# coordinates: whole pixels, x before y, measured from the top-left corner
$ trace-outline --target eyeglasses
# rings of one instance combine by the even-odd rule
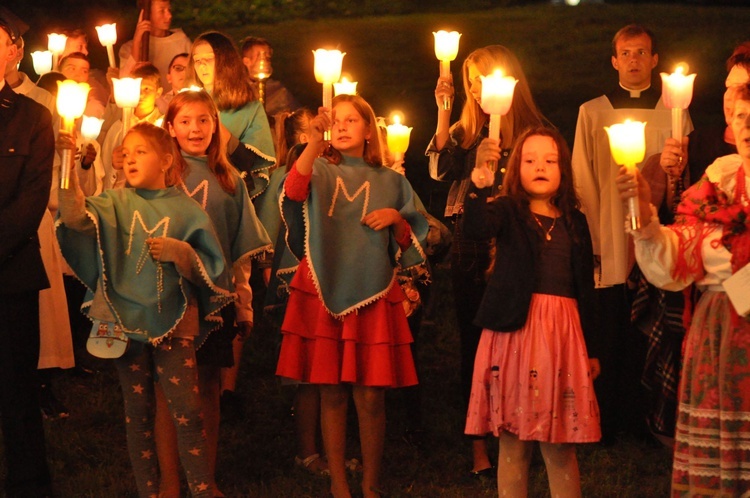
[[[183,72],[186,70],[186,66],[182,65],[179,65],[175,64],[170,67],[170,70],[174,70],[178,72]]]

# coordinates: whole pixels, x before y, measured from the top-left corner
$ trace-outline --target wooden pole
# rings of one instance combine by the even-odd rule
[[[144,33],[142,38],[140,54],[138,54],[138,61],[140,62],[149,61],[150,32]],[[143,5],[143,11],[144,13],[143,20],[150,20],[151,14],[151,0],[144,0]]]

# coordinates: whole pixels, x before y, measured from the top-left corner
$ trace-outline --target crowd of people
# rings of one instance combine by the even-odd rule
[[[270,79],[273,50],[267,40],[251,36],[238,43],[215,30],[191,38],[171,25],[170,0],[144,2],[133,37],[119,51],[120,66],[103,71],[90,68],[85,31],[71,30],[58,66],[35,82],[18,70],[29,25],[0,6],[0,217],[0,355],[0,407],[6,466],[5,490],[8,497],[54,496],[46,458],[42,417],[64,417],[70,412],[53,394],[50,369],[85,368],[87,354],[113,360],[123,392],[128,452],[139,497],[180,497],[181,468],[192,497],[224,497],[215,479],[221,416],[242,413],[235,391],[244,342],[264,312],[278,328],[280,346],[276,372],[284,384],[293,385],[297,448],[290,461],[312,473],[329,477],[332,497],[352,497],[347,472],[361,473],[361,497],[382,496],[381,469],[385,449],[386,389],[408,388],[418,402],[419,371],[415,349],[434,256],[450,239],[450,271],[459,340],[465,432],[472,456],[471,477],[496,479],[499,496],[527,496],[533,443],[539,442],[552,496],[581,496],[576,443],[612,445],[625,434],[674,447],[672,496],[746,496],[750,491],[750,395],[750,307],[747,278],[750,255],[750,201],[745,184],[750,172],[750,41],[738,46],[728,60],[724,107],[726,126],[718,130],[694,128],[686,111],[681,128],[687,136],[672,138],[673,118],[652,75],[659,58],[654,34],[642,25],[627,25],[613,36],[611,63],[619,78],[611,91],[581,105],[572,149],[536,104],[519,60],[506,46],[494,45],[474,49],[461,65],[462,104],[458,121],[450,122],[457,93],[452,75],[441,75],[434,90],[438,127],[426,150],[432,179],[451,183],[442,220],[428,213],[387,144],[387,131],[362,95],[337,95],[329,108],[304,109],[280,82]],[[55,103],[58,80],[90,84],[86,115],[103,119],[102,132],[94,142],[60,129]],[[614,163],[605,128],[628,118],[647,122],[645,159],[634,172]],[[496,139],[482,105],[482,80],[498,67],[518,82]],[[113,101],[112,78],[140,77],[140,100],[127,120]],[[346,456],[349,398],[356,408],[362,461]],[[265,310],[253,310],[253,295],[260,285],[266,296]],[[417,402],[409,433],[414,438],[423,430]],[[641,206],[639,223],[622,207],[634,199]],[[60,175],[70,157],[70,183],[62,188]],[[491,462],[490,437],[499,440],[497,463]]]

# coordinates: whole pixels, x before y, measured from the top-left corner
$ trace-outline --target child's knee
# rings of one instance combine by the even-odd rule
[[[355,387],[353,392],[355,404],[358,412],[366,412],[372,414],[377,414],[383,412],[385,408],[385,392],[383,388],[365,387]]]
[[[321,404],[325,406],[334,407],[339,407],[348,403],[349,396],[349,392],[346,387],[339,385],[321,385],[320,390]]]

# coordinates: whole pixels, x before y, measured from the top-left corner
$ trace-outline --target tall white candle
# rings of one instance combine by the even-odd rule
[[[58,92],[56,102],[57,111],[61,118],[61,130],[69,134],[73,133],[76,119],[82,116],[85,108],[90,87],[87,83],[78,83],[72,80],[66,80],[62,81],[58,81]],[[69,182],[73,159],[71,150],[64,149],[61,160],[60,183],[60,189],[69,189]]]
[[[115,68],[116,66],[113,47],[117,41],[116,22],[111,24],[105,24],[101,26],[96,26],[97,33],[101,44],[107,48],[108,58],[110,67]]]
[[[611,153],[615,162],[626,167],[630,173],[634,174],[637,164],[643,161],[645,154],[645,130],[646,122],[642,122],[626,120],[624,123],[617,124],[604,128],[608,134]],[[632,196],[628,202],[631,227],[635,231],[640,228],[640,213],[638,199]]]
[[[440,76],[444,78],[450,77],[450,62],[456,59],[458,52],[461,34],[456,31],[448,32],[444,30],[433,32],[434,38],[434,48],[436,57],[440,62]],[[443,105],[445,110],[450,109],[450,99],[444,98]]]

